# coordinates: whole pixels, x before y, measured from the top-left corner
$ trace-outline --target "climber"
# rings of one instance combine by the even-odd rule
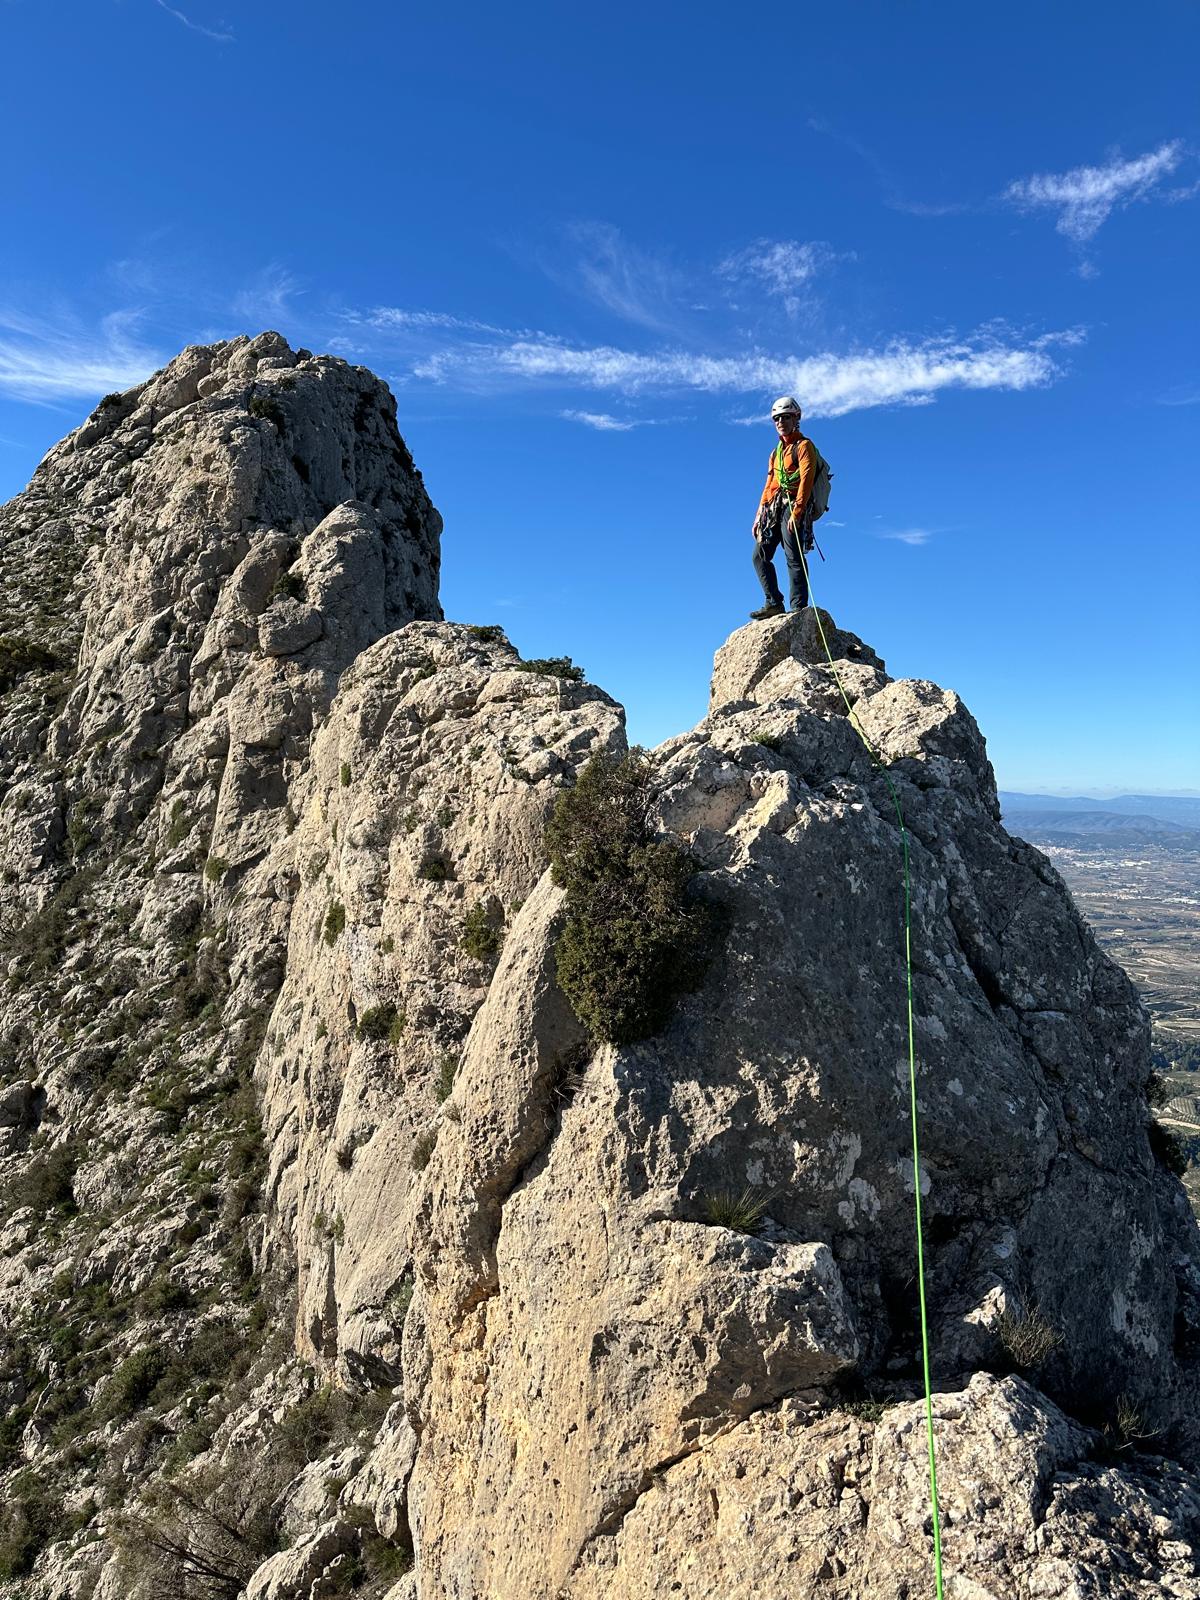
[[[766,483],[752,529],[755,542],[753,565],[765,595],[765,605],[750,613],[752,619],[759,620],[784,614],[784,604],[772,560],[781,542],[789,574],[789,609],[796,613],[808,604],[808,581],[802,554],[813,549],[811,492],[816,471],[816,453],[811,441],[800,432],[801,406],[791,395],[776,399],[771,411],[779,442],[771,455]]]

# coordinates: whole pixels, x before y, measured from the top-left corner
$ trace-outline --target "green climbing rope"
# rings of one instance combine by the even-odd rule
[[[903,862],[907,1022],[919,1302],[932,1525],[936,1600],[943,1600],[941,1541],[932,1405],[928,1327],[926,1305],[915,1047],[911,942],[911,887],[908,836],[899,797],[883,762],[860,725],[844,689],[827,640],[820,611],[814,601],[803,538],[796,535],[795,519],[789,506],[789,517],[800,553],[811,604],[825,653],[849,720],[887,786],[897,817],[902,844]]]

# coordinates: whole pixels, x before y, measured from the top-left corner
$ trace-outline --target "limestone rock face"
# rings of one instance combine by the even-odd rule
[[[264,1155],[252,1074],[284,969],[295,880],[291,839],[308,794],[309,749],[346,669],[372,643],[414,619],[436,619],[440,522],[397,430],[393,397],[374,375],[267,335],[188,350],[138,389],[109,398],[41,463],[28,490],[0,511],[0,952],[6,981],[0,992],[0,1308],[7,1335],[0,1350],[0,1474],[32,1473],[0,1496],[4,1561],[28,1546],[30,1517],[40,1539],[104,1525],[106,1473],[146,1483],[158,1468],[163,1440],[194,1424],[194,1452],[234,1406],[246,1361],[279,1366],[291,1355],[290,1262],[271,1258],[259,1194]],[[93,1540],[53,1565],[56,1594],[88,1594],[111,1544]],[[107,1575],[114,1594],[129,1594],[129,1575]]]
[[[1029,1456],[1007,1387],[957,1390],[973,1370],[1005,1362],[996,1324],[1038,1308],[1059,1339],[1038,1375],[1048,1389],[1093,1423],[1127,1405],[1147,1432],[1194,1450],[1195,1350],[1179,1332],[1194,1318],[1199,1250],[1195,1227],[1146,1142],[1147,1019],[1126,977],[1101,954],[1045,859],[998,826],[994,780],[979,731],[958,697],[922,681],[891,683],[870,650],[823,618],[844,700],[810,614],[741,630],[718,656],[711,716],[656,752],[656,820],[698,860],[698,891],[727,908],[729,935],[706,980],[659,1037],[625,1048],[589,1049],[553,981],[561,893],[545,881],[525,906],[468,1039],[456,1091],[462,1118],[441,1130],[410,1225],[418,1281],[405,1342],[406,1399],[420,1440],[409,1496],[426,1594],[564,1595],[897,1593],[895,1572],[921,1574],[924,1436],[889,1411],[874,1432],[838,1420],[823,1395],[847,1371],[903,1394],[916,1375],[912,1160],[904,990],[900,804],[910,840],[918,1075],[933,1351],[945,1428],[964,1417],[962,1450],[948,1441],[948,1515],[965,1523],[956,1571],[978,1585],[1023,1572],[1010,1519],[1064,1463],[1083,1474],[1095,1435],[1036,1414],[1053,1435],[1052,1467]],[[1093,1547],[1042,1563],[1033,1593],[1072,1594],[1070,1573],[1124,1571],[1123,1549]],[[780,1515],[758,1565],[746,1558],[742,1531],[755,1484]],[[753,1239],[719,1225],[720,1196],[757,1195],[766,1214]],[[855,1495],[827,1496],[842,1467],[854,1458]],[[1157,1515],[1147,1491],[1128,1489],[1144,1526]],[[1195,1516],[1181,1477],[1171,1517]],[[1192,1569],[1144,1561],[1144,1580]],[[753,1480],[731,1490],[733,1451]],[[974,1434],[975,1399],[995,1409]]]
[[[412,1279],[404,1225],[414,1181],[414,1139],[431,1139],[458,1105],[447,1099],[471,1020],[485,997],[502,946],[545,867],[542,833],[555,796],[593,753],[624,752],[623,714],[608,696],[592,686],[522,670],[517,654],[497,630],[421,622],[393,633],[358,657],[314,743],[305,808],[287,848],[299,880],[285,975],[261,1068],[275,1215],[299,1269],[301,1351],[398,1382],[400,1330]]]
[[[556,947],[570,908],[548,869],[544,823],[591,756],[625,751],[623,712],[602,690],[523,662],[498,627],[443,622],[437,597],[439,522],[397,431],[391,394],[369,373],[265,335],[187,351],[140,388],[105,400],[0,514],[0,1585],[13,1600],[186,1600],[198,1558],[247,1600],[649,1600],[660,1595],[891,1600],[933,1591],[914,1261],[901,818],[910,862],[916,1084],[947,1594],[960,1600],[1200,1597],[1200,1242],[1182,1190],[1149,1143],[1147,1017],[1128,979],[1100,952],[1046,859],[1002,829],[982,733],[957,695],[925,680],[892,681],[870,647],[814,610],[741,629],[717,652],[708,717],[653,753],[650,831],[691,855],[694,893],[722,907],[725,932],[705,976],[656,1036],[621,1048],[589,1040],[558,983]]]

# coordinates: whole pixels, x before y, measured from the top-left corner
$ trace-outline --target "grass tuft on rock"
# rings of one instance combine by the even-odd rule
[[[995,1329],[996,1335],[1008,1359],[1018,1372],[1033,1372],[1040,1368],[1062,1341],[1062,1335],[1035,1304],[1027,1308],[1019,1305],[1013,1309],[1005,1311],[997,1321]]]
[[[747,1188],[739,1192],[728,1190],[718,1191],[706,1197],[704,1204],[707,1222],[745,1234],[752,1235],[756,1233],[766,1212],[768,1197],[758,1195],[754,1190]]]
[[[653,838],[647,817],[651,800],[651,762],[637,748],[622,758],[598,755],[585,766],[574,789],[560,795],[545,835],[555,881],[566,889],[566,921],[556,949],[559,984],[592,1040],[622,1045],[653,1036],[665,1026],[677,997],[698,987],[725,926],[722,910],[690,893],[696,866],[686,851],[671,843]]]

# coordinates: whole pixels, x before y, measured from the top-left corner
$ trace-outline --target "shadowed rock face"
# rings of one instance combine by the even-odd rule
[[[705,978],[657,1037],[623,1048],[590,1044],[555,981],[564,899],[545,868],[544,821],[591,755],[625,750],[622,709],[596,687],[528,670],[498,629],[442,622],[437,597],[439,519],[396,431],[392,397],[371,374],[265,336],[186,352],[144,386],[104,403],[0,513],[0,860],[6,875],[0,1041],[0,1462],[6,1507],[30,1493],[24,1466],[59,1510],[13,1597],[130,1600],[187,1587],[113,1556],[112,1514],[172,1479],[271,1511],[286,1549],[237,1548],[230,1557],[248,1600],[319,1600],[371,1572],[366,1595],[399,1600],[645,1600],[662,1595],[881,1600],[931,1591],[926,1462],[918,1379],[899,800],[912,864],[914,1004],[935,1399],[949,1596],[1200,1596],[1195,1367],[1200,1349],[1200,1246],[1180,1185],[1153,1158],[1146,1134],[1147,1023],[1135,991],[1095,944],[1045,858],[1002,830],[982,734],[957,696],[923,680],[893,682],[871,648],[825,617],[835,676],[811,612],[738,630],[716,655],[709,716],[654,753],[652,828],[694,857],[694,890],[725,908],[728,933]],[[325,1379],[373,1410],[270,1479]],[[1035,1308],[1058,1340],[1024,1377],[1008,1371],[1000,1334]],[[372,1567],[380,1541],[416,1542],[415,1573]],[[726,1225],[740,1195],[762,1212],[750,1233]],[[159,1380],[144,1352],[169,1352],[185,1376]]]

